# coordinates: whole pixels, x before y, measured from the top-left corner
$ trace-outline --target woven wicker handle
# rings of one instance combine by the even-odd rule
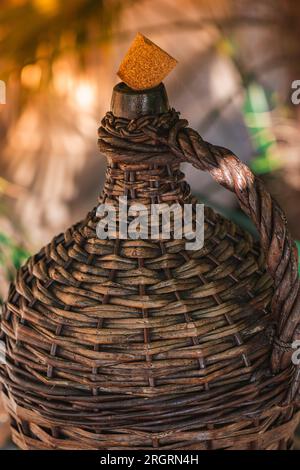
[[[274,339],[271,363],[273,373],[286,367],[291,359],[292,348],[291,344],[299,332],[300,306],[297,249],[287,228],[285,215],[275,200],[273,200],[260,179],[253,175],[249,168],[243,163],[228,149],[205,142],[195,130],[186,127],[188,121],[180,120],[169,133],[168,144],[174,154],[182,160],[191,163],[195,168],[209,172],[215,181],[236,194],[241,208],[244,212],[254,223],[260,235],[262,247],[266,257],[267,269],[274,280],[275,290],[271,306],[277,326],[277,331]]]

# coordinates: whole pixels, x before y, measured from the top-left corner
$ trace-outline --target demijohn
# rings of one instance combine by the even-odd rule
[[[13,441],[22,449],[146,449],[150,450],[273,449],[292,449],[293,435],[299,420],[299,367],[294,359],[294,343],[300,336],[299,282],[297,252],[288,230],[284,214],[258,178],[228,149],[208,143],[170,106],[162,80],[175,64],[175,60],[143,36],[138,34],[118,72],[123,81],[114,87],[110,110],[103,119],[99,131],[99,148],[107,159],[106,180],[98,202],[85,218],[56,237],[20,269],[10,289],[1,320],[1,337],[6,349],[6,361],[1,367],[1,382],[3,399],[10,415]],[[154,204],[197,204],[180,169],[181,162],[188,162],[199,170],[209,172],[213,179],[235,194],[241,208],[257,228],[257,239],[210,209],[205,208],[204,245],[196,250],[187,249],[184,238],[121,238],[116,231],[115,237],[102,239],[96,234],[99,221],[97,208],[101,202],[117,207],[121,196],[127,198],[128,207],[140,203],[149,208]]]

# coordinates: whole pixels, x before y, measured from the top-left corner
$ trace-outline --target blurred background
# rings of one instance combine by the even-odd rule
[[[206,140],[230,148],[260,176],[285,210],[294,239],[300,240],[300,105],[291,104],[292,82],[300,79],[300,11],[298,2],[289,0],[132,0],[0,0],[0,79],[6,83],[6,104],[0,104],[0,305],[6,295],[9,281],[14,277],[15,270],[32,253],[85,214],[94,205],[104,179],[105,159],[97,151],[97,128],[103,115],[109,108],[112,87],[117,83],[116,70],[137,31],[147,36],[176,58],[179,64],[165,81],[171,105],[181,112]],[[206,203],[251,230],[251,226],[238,209],[234,197],[213,183],[208,176],[185,167],[185,172],[194,192]],[[0,447],[10,446],[7,418],[0,402]]]

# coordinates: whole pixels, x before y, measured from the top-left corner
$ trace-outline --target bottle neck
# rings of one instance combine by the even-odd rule
[[[114,87],[111,105],[111,111],[106,114],[98,131],[100,151],[106,155],[108,162],[105,185],[101,197],[101,202],[110,200],[114,203],[121,197],[126,196],[128,200],[146,205],[164,203],[171,205],[175,203],[186,203],[190,195],[190,188],[184,180],[184,174],[179,170],[180,162],[170,150],[169,144],[162,140],[179,122],[179,115],[174,109],[170,109],[165,88],[162,83],[155,88],[137,91],[131,89],[122,82]]]
[[[174,203],[184,204],[190,199],[190,188],[185,180],[185,176],[180,170],[180,166],[178,162],[166,164],[129,163],[115,162],[109,162],[106,173],[106,178],[103,190],[100,198],[102,202],[110,200],[116,203],[121,196],[126,196],[130,204],[135,203],[141,203],[147,206],[151,204],[164,203],[171,205]]]

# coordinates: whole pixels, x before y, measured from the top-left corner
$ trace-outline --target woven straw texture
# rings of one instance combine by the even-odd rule
[[[205,212],[205,244],[201,250],[185,250],[185,240],[131,240],[115,239],[101,240],[96,236],[97,217],[95,208],[80,222],[55,238],[19,270],[15,284],[11,286],[1,324],[1,334],[7,349],[7,364],[1,367],[3,397],[10,414],[14,442],[22,449],[290,449],[299,417],[299,370],[291,363],[292,343],[299,335],[299,282],[297,274],[297,256],[281,210],[250,171],[228,150],[206,143],[173,111],[160,116],[147,116],[133,121],[117,118],[108,112],[99,130],[99,147],[108,158],[107,179],[99,201],[118,205],[118,196],[127,195],[129,205],[140,202],[150,207],[151,203],[196,203],[180,169],[180,162],[187,161],[202,170],[209,171],[216,180],[235,193],[243,210],[251,217],[259,232],[260,240],[256,241],[247,233],[207,208]]]

